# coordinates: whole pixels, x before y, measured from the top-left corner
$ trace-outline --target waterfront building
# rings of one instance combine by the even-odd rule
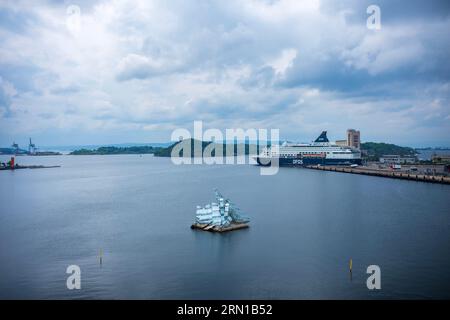
[[[357,149],[360,149],[361,145],[360,140],[360,132],[359,130],[349,129],[347,131],[347,146]]]
[[[392,155],[384,155],[379,158],[379,162],[381,163],[388,164],[412,164],[417,162],[417,158],[414,156],[410,156]]]
[[[438,154],[434,154],[431,159],[433,163],[450,163],[450,155]]]

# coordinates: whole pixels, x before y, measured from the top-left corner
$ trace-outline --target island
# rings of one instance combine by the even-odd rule
[[[96,149],[82,149],[76,150],[71,152],[70,155],[104,155],[125,154],[154,154],[158,152],[163,147],[142,146],[120,147],[110,146],[105,147],[100,147]]]
[[[211,156],[215,156],[215,150],[223,149],[223,156],[228,155],[226,150],[232,148],[232,155],[236,156],[239,155],[248,155],[254,153],[253,151],[259,152],[261,147],[255,144],[243,143],[228,144],[222,143],[222,144],[209,141],[201,141],[193,139],[186,139],[175,143],[174,143],[167,147],[155,146],[137,146],[123,147],[107,146],[94,149],[85,149],[85,148],[77,150],[71,152],[70,155],[103,155],[126,154],[152,154],[158,157],[170,157],[175,146],[181,144],[185,147],[184,150],[188,150],[190,148],[192,157],[195,157],[194,146],[196,144],[201,145],[202,155],[206,148],[212,150]],[[178,156],[183,156],[182,150]]]

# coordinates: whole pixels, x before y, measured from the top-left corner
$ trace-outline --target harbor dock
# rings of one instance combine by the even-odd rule
[[[431,183],[450,184],[450,177],[433,175],[420,174],[408,172],[398,172],[390,170],[377,169],[365,167],[354,167],[330,166],[310,165],[306,166],[306,168],[318,170],[339,172],[344,173],[359,174],[382,177],[407,180],[424,182]]]
[[[205,224],[195,223],[191,225],[191,229],[199,229],[204,231],[217,232],[221,233],[224,232],[230,231],[247,228],[249,227],[249,225],[245,223],[232,223],[228,226],[224,227],[217,226],[209,224]]]
[[[18,165],[20,164],[16,163],[15,156],[14,156],[6,163],[0,162],[0,170],[12,170],[10,171],[21,169],[33,169],[50,168],[54,168],[61,167],[58,165],[49,166],[39,165]]]
[[[14,167],[6,166],[2,166],[1,165],[0,170],[10,170],[27,169],[33,169],[50,168],[57,168],[61,166],[52,166],[34,165],[15,165]]]

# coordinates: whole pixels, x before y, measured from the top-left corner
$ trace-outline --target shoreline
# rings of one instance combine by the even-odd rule
[[[446,184],[449,185],[450,183],[450,177],[430,175],[420,174],[414,174],[402,172],[389,171],[385,170],[362,167],[353,168],[349,167],[325,166],[314,166],[310,165],[304,167],[309,169],[327,171],[343,173],[357,174],[373,176],[396,179],[400,179],[414,181],[432,183]]]

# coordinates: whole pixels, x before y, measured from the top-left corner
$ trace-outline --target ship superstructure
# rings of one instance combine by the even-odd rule
[[[294,144],[285,142],[280,146],[276,146],[264,148],[260,154],[256,158],[259,165],[270,165],[274,159],[278,160],[279,165],[284,166],[321,165],[342,165],[361,164],[361,153],[359,149],[345,146],[339,146],[330,142],[327,137],[327,132],[323,131],[320,135],[314,142],[307,144]]]

